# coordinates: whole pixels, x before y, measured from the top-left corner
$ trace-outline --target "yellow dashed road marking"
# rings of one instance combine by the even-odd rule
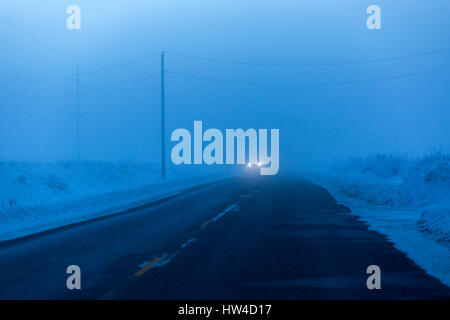
[[[206,227],[210,222],[210,220],[208,220],[204,222],[201,226],[202,229]]]
[[[147,271],[162,258],[160,257],[156,257],[146,265],[139,270],[133,275],[136,276],[140,276],[144,274]]]

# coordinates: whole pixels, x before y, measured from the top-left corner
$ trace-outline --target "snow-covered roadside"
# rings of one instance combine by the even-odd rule
[[[306,175],[310,180],[324,187],[338,202],[351,208],[351,212],[367,223],[370,228],[386,235],[393,243],[396,248],[405,253],[418,265],[450,287],[450,180],[449,157],[437,154],[432,156],[416,159],[395,158],[383,156],[379,156],[370,159],[351,161],[335,166],[329,173],[313,174]]]
[[[180,193],[189,188],[210,182],[219,180],[224,177],[220,175],[195,176],[196,174],[176,176],[164,181],[160,180],[158,171],[151,164],[84,162],[79,164],[71,162],[62,162],[46,164],[18,163],[14,162],[0,162],[0,242],[18,238],[63,226],[109,215]]]

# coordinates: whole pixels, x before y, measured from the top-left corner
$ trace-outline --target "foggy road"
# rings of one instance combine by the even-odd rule
[[[244,176],[208,186],[156,204],[151,204],[120,215],[53,231],[0,245],[0,298],[5,299],[218,299],[362,299],[450,298],[450,289],[429,276],[377,232],[368,230],[365,224],[349,213],[348,209],[337,204],[326,190],[303,179],[284,176],[267,177],[255,176]],[[66,267],[77,264],[81,269],[81,290],[68,290],[66,286]],[[368,290],[366,286],[368,265],[378,265],[381,269],[381,290]]]

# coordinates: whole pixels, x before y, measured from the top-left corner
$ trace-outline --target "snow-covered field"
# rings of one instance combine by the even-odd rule
[[[310,179],[323,186],[341,203],[351,208],[353,214],[360,216],[373,229],[385,234],[394,244],[398,249],[404,252],[413,260],[430,274],[440,279],[444,283],[450,286],[450,156],[436,153],[431,155],[414,159],[403,157],[395,157],[380,155],[367,159],[356,159],[336,163],[331,170],[310,175]]]
[[[78,163],[71,162],[39,163],[11,162],[0,162],[0,242],[24,236],[49,229],[98,217],[179,192],[193,186],[220,178],[216,175],[209,175],[197,176],[195,172],[171,173],[166,181],[160,180],[160,172],[157,166],[147,163],[139,163],[82,162]]]
[[[323,186],[341,203],[351,208],[353,213],[368,223],[371,228],[385,234],[399,250],[404,252],[421,267],[444,283],[450,286],[450,157],[439,153],[418,159],[398,158],[379,155],[372,158],[339,162],[331,170],[309,175],[310,179]],[[220,174],[199,175],[192,171],[179,174],[171,173],[166,181],[161,181],[158,167],[148,163],[68,162],[45,163],[0,162],[0,242],[121,211],[163,197],[178,193],[192,186],[220,179]]]

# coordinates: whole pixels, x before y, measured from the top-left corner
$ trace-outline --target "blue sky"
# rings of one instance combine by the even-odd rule
[[[279,67],[216,63],[167,54],[166,67],[169,71],[222,80],[282,84],[287,86],[244,85],[190,78],[170,73],[166,75],[167,117],[167,136],[178,127],[192,128],[193,120],[202,120],[205,127],[224,128],[280,128],[280,158],[282,163],[303,166],[319,163],[338,157],[369,155],[377,152],[416,155],[450,148],[449,70],[414,76],[404,76],[450,66],[450,52],[446,51],[383,62],[332,66],[326,64],[406,56],[450,48],[449,1],[430,1],[288,1],[278,0],[256,1],[202,0],[180,1],[95,0],[83,1],[18,0],[13,2],[1,0],[0,31],[0,158],[10,160],[46,161],[74,158],[75,124],[74,74],[76,65],[80,65],[82,89],[80,104],[83,114],[81,122],[81,153],[84,160],[159,160],[159,55],[120,67],[122,63],[145,57],[164,50],[202,57],[266,64],[323,64],[315,67]],[[72,4],[80,5],[82,12],[82,30],[72,31],[66,29],[66,8]],[[382,30],[368,30],[366,8],[373,3],[381,7]],[[398,79],[357,84],[318,86],[293,85],[373,80],[393,76],[402,76]]]

